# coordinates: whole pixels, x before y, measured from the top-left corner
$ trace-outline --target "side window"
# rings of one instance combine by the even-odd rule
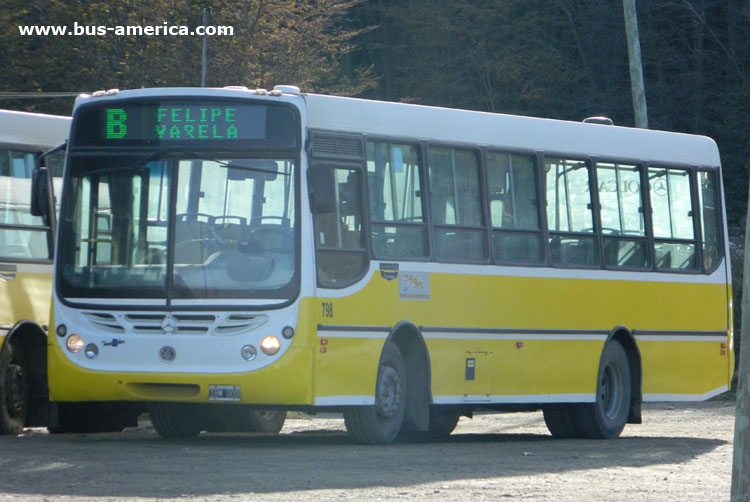
[[[504,153],[488,152],[487,157],[487,164],[490,212],[494,253],[497,260],[501,262],[524,263],[538,263],[543,261],[542,241],[539,217],[536,167],[534,157]]]
[[[703,254],[703,265],[706,270],[710,270],[720,262],[722,255],[720,217],[718,201],[718,188],[716,182],[716,172],[698,171],[698,192],[701,222]]]
[[[645,268],[650,266],[647,240],[646,236],[639,167],[634,165],[610,163],[597,163],[598,189],[603,240],[603,254],[605,266],[612,267]]]
[[[41,218],[30,215],[31,175],[35,165],[35,153],[15,150],[0,149],[0,259],[10,260],[19,259],[46,260],[51,257],[49,246],[48,229]]]
[[[690,185],[690,173],[686,170],[649,167],[648,174],[649,179],[654,239],[654,257],[657,268],[684,270],[697,268],[696,247]]]
[[[546,184],[547,217],[549,232],[550,254],[552,262],[557,265],[567,265],[588,266],[597,264],[588,166],[585,161],[556,158],[545,158],[544,164]]]
[[[422,209],[421,169],[417,147],[411,145],[372,141],[368,141],[366,150],[367,164],[367,181],[373,250],[375,257],[394,257],[411,259],[428,257],[429,253],[427,231]]]
[[[428,151],[431,214],[434,227],[435,253],[439,259],[466,261],[484,259],[488,256],[482,211],[479,161],[477,153],[473,151],[431,146]]]
[[[366,272],[368,264],[367,252],[364,242],[362,209],[363,205],[361,189],[362,185],[361,170],[352,168],[331,167],[333,173],[335,206],[332,212],[314,214],[314,225],[318,282],[320,286],[333,288],[344,287],[356,280]]]

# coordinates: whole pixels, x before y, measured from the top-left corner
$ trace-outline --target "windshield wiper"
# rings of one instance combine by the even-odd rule
[[[269,162],[268,160],[252,159],[245,159],[224,161],[201,155],[193,151],[185,150],[184,153],[188,155],[193,156],[202,160],[214,162],[225,168],[238,169],[261,173],[264,174],[290,176],[290,173],[278,171],[277,169],[273,169],[251,165],[254,163]],[[275,162],[271,161],[270,162],[275,164]],[[247,162],[246,164],[242,162]]]
[[[86,171],[85,175],[98,174],[106,172],[113,172],[141,170],[147,163],[158,159],[162,157],[167,153],[175,150],[168,148],[163,148],[153,153],[149,154],[142,158],[130,164],[123,166],[110,166]]]

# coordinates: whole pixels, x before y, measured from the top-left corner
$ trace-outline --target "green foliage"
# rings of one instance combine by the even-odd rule
[[[201,78],[201,36],[119,36],[112,33],[102,36],[20,36],[17,26],[26,25],[84,26],[92,27],[185,25],[193,30],[202,23],[203,2],[166,0],[121,0],[117,2],[86,2],[78,0],[9,0],[10,6],[0,11],[0,56],[4,71],[0,76],[0,91],[93,91],[98,89],[185,86],[199,86]],[[251,87],[270,87],[278,83],[293,83],[308,91],[331,91],[345,94],[359,92],[369,86],[366,70],[342,71],[342,64],[351,48],[350,39],[354,32],[342,26],[343,17],[354,4],[351,0],[290,1],[276,0],[220,1],[212,3],[213,15],[210,24],[234,27],[234,36],[213,36],[208,38],[207,86],[244,85]],[[69,113],[72,101],[68,100],[63,104],[25,107],[60,113]]]

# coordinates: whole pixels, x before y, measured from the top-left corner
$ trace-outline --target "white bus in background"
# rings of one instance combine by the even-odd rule
[[[30,214],[31,177],[38,157],[43,153],[67,141],[71,118],[67,117],[5,110],[0,110],[0,434],[18,434],[25,425],[47,425],[46,344],[47,327],[50,309],[49,293],[51,289],[54,228],[46,221]],[[47,162],[58,190],[64,157],[63,153],[50,155]]]

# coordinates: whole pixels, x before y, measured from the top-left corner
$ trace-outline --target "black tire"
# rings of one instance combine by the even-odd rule
[[[20,346],[7,340],[0,352],[0,434],[17,435],[21,433],[28,417],[29,409],[29,374],[24,353]]]
[[[56,403],[57,409],[57,425],[47,427],[50,434],[72,433],[98,433],[121,432],[125,427],[137,425],[137,419],[141,409],[133,405],[106,403],[62,403]]]
[[[598,373],[596,401],[592,403],[575,405],[574,412],[576,428],[581,437],[592,439],[610,439],[618,437],[626,424],[629,413],[631,398],[631,373],[628,358],[624,348],[619,342],[614,341],[605,345],[600,361]]]
[[[543,407],[543,414],[545,423],[552,436],[560,439],[575,438],[579,437],[576,427],[576,421],[574,413],[574,405],[566,404],[551,404]]]
[[[196,406],[182,403],[152,403],[149,407],[150,419],[157,433],[164,438],[192,438],[197,437],[204,428],[202,415]]]
[[[268,434],[278,434],[283,427],[287,414],[286,410],[251,410],[247,419],[247,431]]]
[[[406,406],[407,386],[405,365],[399,349],[393,344],[388,343],[384,347],[381,356],[376,383],[375,396],[376,404],[371,406],[348,407],[344,412],[345,425],[348,432],[355,441],[365,444],[388,444],[393,442],[399,434],[403,423]]]
[[[443,410],[436,406],[430,406],[428,435],[433,438],[443,438],[449,436],[457,426],[460,418],[460,413],[449,410]]]

